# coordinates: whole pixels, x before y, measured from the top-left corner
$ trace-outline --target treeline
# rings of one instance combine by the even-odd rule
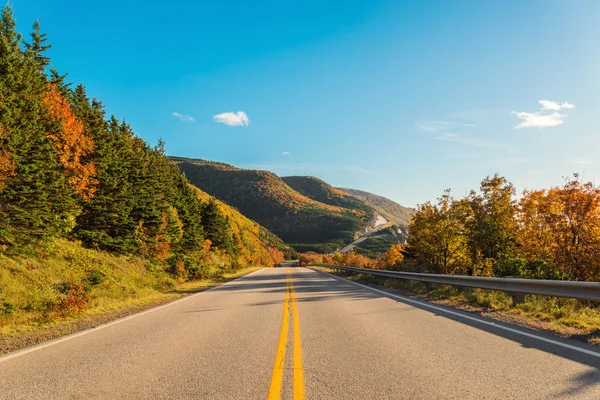
[[[419,206],[409,225],[406,245],[395,244],[385,253],[377,258],[371,259],[353,251],[345,254],[336,253],[324,255],[311,252],[299,255],[302,264],[317,263],[328,263],[358,267],[401,270],[432,273],[561,280],[600,281],[600,189],[589,182],[585,182],[576,174],[569,178],[562,187],[538,190],[526,190],[517,201],[515,186],[497,174],[482,180],[479,191],[472,191],[463,198],[454,198],[448,189],[435,203],[427,202]]]
[[[85,246],[120,254],[135,254],[177,274],[193,275],[211,249],[223,253],[233,266],[240,261],[236,257],[244,245],[242,238],[235,234],[215,201],[202,202],[179,169],[165,155],[163,142],[153,148],[136,136],[128,124],[112,116],[107,118],[102,103],[88,96],[83,85],[73,87],[54,69],[47,70],[51,60],[44,54],[49,47],[37,21],[29,39],[24,41],[17,31],[11,6],[2,8],[0,31],[0,247],[3,252],[16,253],[22,248],[46,242],[55,238],[79,239]],[[272,248],[278,259],[282,256]]]
[[[446,191],[435,204],[428,202],[419,206],[416,214],[409,225],[408,243],[404,267],[409,269],[411,264],[424,272],[492,276],[513,276],[522,278],[600,281],[600,190],[591,183],[585,183],[577,174],[566,180],[565,186],[539,190],[525,191],[520,199],[515,200],[515,187],[503,177],[496,175],[482,180],[479,192],[471,191],[468,196],[458,199],[452,197],[450,191]]]
[[[321,254],[314,252],[308,252],[299,254],[299,261],[301,266],[305,266],[316,263],[334,264],[344,266],[350,266],[360,268],[387,269],[398,270],[403,269],[404,251],[406,250],[402,244],[397,243],[391,245],[387,251],[374,258],[370,258],[353,250],[345,253],[335,252],[331,254]]]

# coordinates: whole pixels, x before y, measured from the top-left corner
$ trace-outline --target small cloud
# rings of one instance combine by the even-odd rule
[[[249,122],[250,122],[246,113],[242,111],[238,111],[237,113],[231,112],[222,113],[214,116],[213,119],[214,122],[221,123],[231,126],[248,126]]]
[[[554,113],[545,115],[540,113],[535,113],[519,112],[513,111],[512,114],[515,114],[522,121],[514,128],[516,129],[533,127],[538,128],[543,128],[556,126],[564,124],[564,119],[566,115],[555,112]]]
[[[501,147],[501,144],[483,139],[472,137],[464,137],[457,134],[449,133],[443,133],[436,137],[436,139],[446,141],[469,145],[478,147],[491,148],[496,148]]]
[[[542,105],[542,109],[545,110],[559,111],[563,109],[570,109],[575,108],[575,105],[571,104],[567,102],[563,102],[562,104],[557,103],[557,102],[546,100],[541,100],[538,102]]]
[[[289,155],[292,153],[288,151],[283,151],[282,154],[284,156]]]
[[[544,128],[562,125],[565,121],[563,120],[569,115],[560,113],[557,111],[575,108],[576,106],[567,102],[559,103],[547,100],[540,100],[539,102],[542,107],[541,111],[532,113],[512,111],[511,113],[517,116],[521,121],[517,126],[516,124],[515,129],[528,128]],[[548,113],[548,111],[553,111],[552,113]]]
[[[182,121],[189,122],[195,122],[195,119],[192,117],[188,115],[181,114],[177,112],[173,112],[171,115],[177,118]]]
[[[430,132],[441,132],[446,130],[452,127],[477,127],[477,124],[461,123],[452,122],[444,121],[438,121],[422,120],[424,121],[419,121],[414,124],[418,129]]]

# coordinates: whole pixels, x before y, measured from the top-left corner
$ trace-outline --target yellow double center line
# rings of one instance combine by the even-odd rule
[[[305,400],[305,395],[304,376],[303,371],[302,352],[299,317],[296,305],[296,299],[293,282],[289,268],[287,268],[286,291],[284,303],[284,309],[282,326],[274,364],[272,377],[268,396],[268,400],[279,400],[281,397],[287,340],[289,325],[289,317],[291,312],[293,320],[293,396],[294,400]]]

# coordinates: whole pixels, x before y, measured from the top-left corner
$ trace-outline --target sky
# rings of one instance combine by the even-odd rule
[[[54,67],[72,82],[85,84],[89,95],[103,101],[107,112],[130,123],[138,135],[153,145],[164,138],[168,154],[223,162],[246,168],[271,170],[279,175],[314,175],[333,185],[371,191],[410,207],[437,198],[449,187],[458,198],[477,188],[484,177],[499,172],[521,191],[562,185],[573,172],[600,185],[600,0],[372,1],[196,1],[106,0],[98,2],[67,0],[12,0],[19,31],[26,34],[37,19],[53,47],[48,53]]]

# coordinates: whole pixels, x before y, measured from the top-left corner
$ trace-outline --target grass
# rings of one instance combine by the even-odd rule
[[[344,276],[349,279],[372,285],[376,285],[411,296],[424,299],[432,302],[479,313],[485,316],[534,329],[541,330],[586,341],[592,344],[600,345],[600,305],[596,303],[571,299],[532,295],[527,295],[524,303],[513,305],[512,298],[503,292],[472,288],[463,290],[452,286],[432,284],[428,289],[426,284],[419,282],[359,275]],[[323,268],[329,272],[338,275],[345,275],[337,271]]]
[[[219,262],[209,266],[206,279],[186,282],[179,282],[161,269],[137,257],[116,256],[108,253],[84,248],[78,243],[62,240],[58,240],[43,249],[29,249],[26,256],[11,256],[0,252],[0,339],[31,335],[61,326],[77,324],[82,320],[104,320],[112,315],[121,315],[179,298],[187,294],[197,292],[261,268],[253,267],[232,271],[221,268]]]

